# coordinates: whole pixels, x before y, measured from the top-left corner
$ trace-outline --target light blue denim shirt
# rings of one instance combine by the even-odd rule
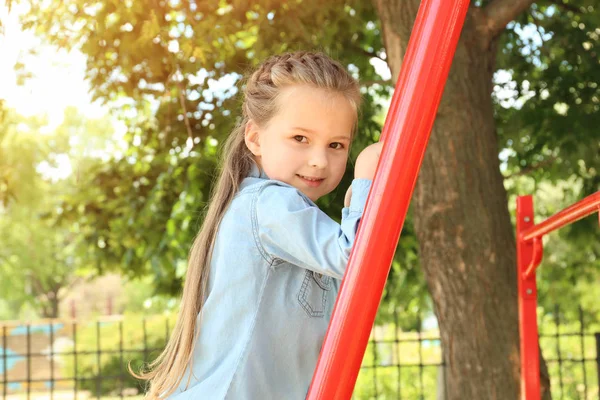
[[[371,180],[357,179],[353,181],[350,207],[343,208],[341,225],[330,218],[309,199],[294,187],[261,174],[256,166],[244,181],[225,214],[219,228],[213,252],[206,300],[197,322],[199,333],[193,357],[193,372],[188,389],[189,368],[176,392],[169,398],[173,400],[196,399],[231,399],[235,400],[304,399],[310,384],[335,301],[371,185]]]

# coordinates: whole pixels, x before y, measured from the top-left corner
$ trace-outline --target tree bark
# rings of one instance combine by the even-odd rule
[[[491,23],[484,10],[473,6],[468,14],[439,109],[412,200],[415,229],[420,245],[421,261],[439,323],[446,367],[447,400],[470,399],[518,399],[520,376],[515,240],[508,210],[507,196],[499,168],[498,149],[491,94],[496,52],[497,23]],[[420,2],[416,0],[375,0],[381,21],[388,63],[396,80]],[[549,388],[548,374],[542,359],[542,381],[545,388]]]
[[[56,292],[50,292],[42,295],[41,306],[42,318],[50,319],[54,319],[58,318],[59,311],[60,299]]]

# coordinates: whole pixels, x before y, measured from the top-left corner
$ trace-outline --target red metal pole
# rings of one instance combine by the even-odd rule
[[[541,237],[546,234],[578,220],[598,211],[600,204],[600,191],[597,192],[570,206],[545,220],[541,223],[534,226],[522,233],[522,240],[526,241],[537,237]]]
[[[407,50],[408,59],[404,60],[392,102],[397,112],[387,118],[382,135],[385,141],[377,171],[348,266],[333,313],[331,322],[323,344],[319,361],[307,396],[308,400],[341,400],[350,399],[361,364],[403,223],[405,218],[420,167],[469,4],[469,0],[423,0],[421,4]]]
[[[541,259],[540,249],[538,247],[538,256],[534,258],[534,241],[517,240],[517,258],[519,322],[521,362],[521,400],[540,400],[540,394],[538,331],[536,310],[537,306],[537,295],[536,276],[532,273],[527,279],[524,272],[533,264],[538,264]],[[531,196],[520,196],[517,200],[517,238],[522,237],[522,232],[533,226],[533,201]],[[537,245],[542,246],[539,238]]]
[[[551,216],[540,224],[534,225],[533,201],[531,196],[518,196],[517,201],[516,222],[517,238],[517,262],[520,346],[521,356],[521,398],[525,400],[540,400],[539,353],[537,314],[537,289],[535,272],[541,261],[543,253],[542,236],[600,210],[600,191]]]

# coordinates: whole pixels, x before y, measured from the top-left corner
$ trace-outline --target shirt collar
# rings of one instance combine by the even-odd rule
[[[252,162],[252,166],[248,175],[248,177],[258,178],[263,179],[269,179],[269,178],[264,171],[260,168],[259,167],[256,162]]]

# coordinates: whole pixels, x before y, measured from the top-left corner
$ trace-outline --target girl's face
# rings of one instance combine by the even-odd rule
[[[337,187],[345,171],[356,112],[348,100],[341,94],[304,85],[296,85],[283,89],[278,99],[279,111],[263,128],[251,121],[247,124],[245,134],[246,144],[255,157],[256,161],[269,178],[285,182],[297,188],[313,201],[329,193]]]

